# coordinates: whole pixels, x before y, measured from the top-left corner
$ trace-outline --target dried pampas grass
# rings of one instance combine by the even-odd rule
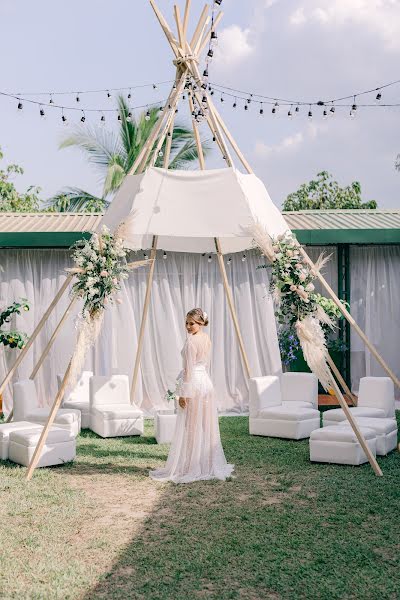
[[[310,369],[317,377],[326,391],[332,386],[332,376],[327,361],[328,351],[326,345],[325,337],[320,322],[313,315],[308,315],[302,320],[296,321],[296,332],[300,342],[304,357]]]

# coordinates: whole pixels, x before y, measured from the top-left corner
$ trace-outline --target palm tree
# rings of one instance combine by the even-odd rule
[[[118,112],[120,119],[120,125],[118,134],[99,127],[81,127],[77,129],[68,137],[62,141],[60,148],[76,146],[85,152],[90,163],[95,165],[100,172],[103,183],[103,191],[101,199],[83,190],[73,187],[66,188],[48,200],[47,206],[48,210],[64,212],[79,211],[98,212],[104,210],[108,205],[134,163],[156,122],[159,115],[159,108],[153,108],[140,114],[137,119],[130,117],[129,105],[123,96],[118,95]],[[192,130],[179,123],[174,126],[171,145],[171,150],[168,169],[186,169],[191,167],[198,157],[197,148]],[[206,156],[210,148],[208,142],[202,142],[203,152]],[[163,158],[158,156],[155,166],[162,166]]]

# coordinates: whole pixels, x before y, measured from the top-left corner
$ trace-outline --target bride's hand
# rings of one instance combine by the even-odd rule
[[[183,397],[179,397],[179,405],[182,409],[186,408],[187,404],[187,402],[185,398]]]

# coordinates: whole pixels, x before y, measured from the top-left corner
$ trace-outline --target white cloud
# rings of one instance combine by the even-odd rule
[[[254,147],[254,153],[257,158],[266,158],[272,155],[290,153],[288,152],[298,151],[301,146],[310,141],[314,141],[318,136],[318,134],[326,131],[327,125],[323,123],[308,122],[303,131],[299,131],[291,135],[285,137],[277,144],[272,146],[266,144],[261,140],[257,140]]]
[[[232,25],[220,31],[219,38],[219,44],[216,53],[216,60],[215,62],[219,69],[224,68],[231,68],[239,64],[252,55],[255,49],[249,40],[250,36],[250,29],[243,29],[236,25]]]
[[[398,50],[400,46],[400,6],[398,0],[316,0],[307,4],[307,9],[303,6],[294,11],[289,17],[290,24],[294,26],[300,26],[306,23],[317,23],[327,27],[341,27],[348,24],[354,24],[359,25],[381,36],[388,50]]]

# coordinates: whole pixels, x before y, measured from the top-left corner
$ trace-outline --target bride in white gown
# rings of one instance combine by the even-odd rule
[[[180,396],[175,433],[165,467],[161,469],[150,471],[150,477],[159,481],[172,481],[176,483],[188,483],[200,480],[217,479],[224,480],[232,474],[235,465],[227,463],[223,450],[220,437],[217,408],[214,388],[207,371],[210,359],[211,347],[211,341],[208,335],[203,331],[203,327],[208,325],[208,316],[199,307],[188,312],[186,319],[187,338],[181,353],[183,361],[183,369],[178,377],[178,386],[176,392]]]

